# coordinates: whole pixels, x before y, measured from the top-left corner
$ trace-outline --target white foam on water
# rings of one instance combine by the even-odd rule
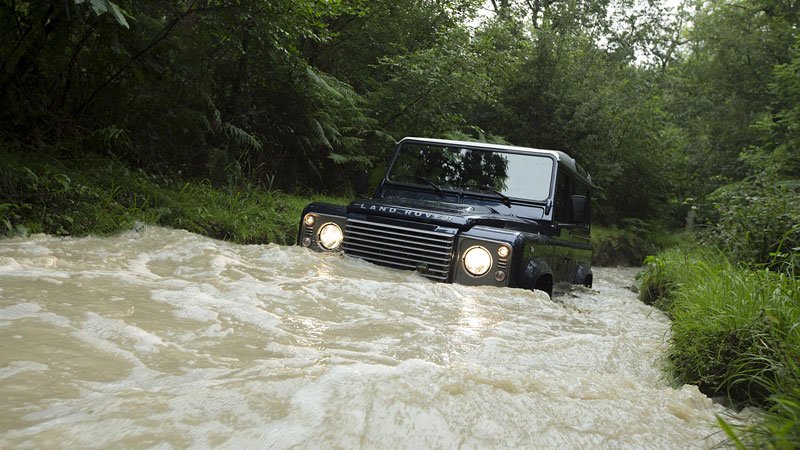
[[[166,345],[161,338],[140,328],[128,324],[122,320],[105,318],[94,313],[88,313],[86,321],[82,324],[82,329],[87,333],[108,340],[123,342],[127,344],[131,344],[135,350],[139,352],[150,353],[158,351],[159,347]]]
[[[58,327],[65,327],[70,324],[70,320],[65,317],[52,313],[43,310],[42,306],[32,303],[17,303],[0,309],[0,318],[11,321],[31,318],[43,321]]]
[[[48,370],[48,365],[32,361],[13,361],[7,366],[0,369],[0,380],[27,372],[43,372]]]

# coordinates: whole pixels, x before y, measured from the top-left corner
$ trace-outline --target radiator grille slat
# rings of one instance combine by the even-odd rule
[[[437,252],[440,250],[443,245],[449,245],[449,243],[443,241],[433,242],[427,240],[423,241],[418,240],[411,237],[393,233],[391,234],[381,233],[382,239],[388,243],[389,242],[399,243],[405,246],[410,242],[422,249],[428,249]],[[369,240],[375,235],[375,231],[371,230],[365,230],[357,228],[350,228],[349,230],[352,235],[361,239],[365,239]]]
[[[421,272],[423,276],[445,282],[449,274],[454,238],[454,234],[418,229],[411,226],[405,226],[353,219],[348,219],[345,230],[344,249],[345,254],[385,266],[399,269],[418,270],[425,268]]]
[[[424,230],[417,230],[409,228],[404,228],[384,224],[367,222],[360,222],[356,223],[354,219],[347,223],[351,229],[358,230],[365,230],[369,232],[374,232],[379,229],[382,234],[414,239],[416,241],[425,242],[440,243],[448,240],[450,235],[439,233],[431,232]],[[409,234],[407,230],[412,230],[414,234]]]
[[[409,255],[407,247],[405,250],[394,248],[382,247],[374,245],[366,245],[358,243],[355,243],[351,241],[348,247],[350,251],[357,251],[374,254],[379,253],[389,258],[404,260],[411,262],[423,262],[428,264],[445,265],[449,264],[449,257],[442,258],[425,254],[419,254]]]

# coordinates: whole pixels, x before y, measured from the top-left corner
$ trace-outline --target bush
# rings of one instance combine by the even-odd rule
[[[152,196],[156,189],[146,178],[136,176],[125,168],[110,161],[83,161],[81,170],[58,163],[29,156],[22,158],[16,153],[3,154],[0,164],[0,176],[2,180],[2,202],[4,207],[0,212],[1,233],[7,235],[43,232],[56,235],[106,234],[130,227],[137,221],[156,222],[158,212],[154,207]]]
[[[800,262],[800,204],[797,200],[800,196],[800,180],[790,180],[776,181],[777,177],[765,172],[743,181],[727,185],[719,189],[711,196],[715,209],[715,222],[701,237],[704,242],[718,247],[730,254],[734,261],[751,267],[765,265],[773,270],[796,271]]]
[[[623,228],[609,228],[596,226],[592,227],[592,242],[593,252],[592,263],[601,266],[641,266],[647,256],[661,250],[689,242],[693,242],[693,238],[687,235],[670,233],[641,220],[633,219],[627,219],[623,224]]]
[[[789,449],[796,449],[800,444],[800,388],[795,387],[783,393],[775,394],[772,398],[773,402],[771,406],[762,417],[762,421],[750,427],[741,427],[735,430],[728,428],[728,435],[743,442],[749,447],[754,448]],[[800,370],[794,362],[794,379],[800,379]],[[736,436],[737,432],[745,436],[741,439]]]

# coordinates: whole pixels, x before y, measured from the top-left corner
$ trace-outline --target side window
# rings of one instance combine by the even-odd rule
[[[575,189],[575,184],[570,173],[565,171],[559,170],[557,176],[555,199],[555,221],[562,223],[568,223],[572,222],[571,211],[571,197],[574,193]]]

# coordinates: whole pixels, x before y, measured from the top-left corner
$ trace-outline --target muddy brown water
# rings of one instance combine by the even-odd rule
[[[45,236],[0,241],[0,448],[416,448],[710,448],[723,440],[713,424],[716,415],[728,413],[692,386],[672,387],[661,369],[670,323],[660,312],[638,302],[630,289],[636,269],[595,268],[595,289],[576,289],[549,299],[545,294],[511,289],[476,288],[430,282],[413,273],[383,269],[358,260],[277,245],[244,246],[217,241],[183,231],[150,227],[107,238],[60,238]]]

